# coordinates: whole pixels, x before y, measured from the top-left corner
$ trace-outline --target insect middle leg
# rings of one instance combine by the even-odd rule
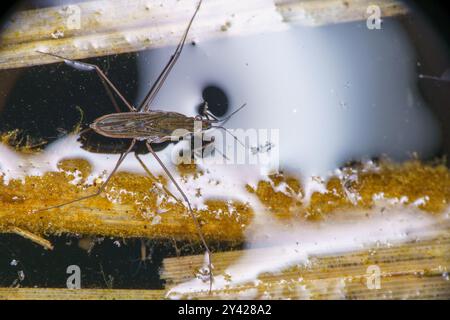
[[[161,88],[177,61],[180,56],[185,44],[189,31],[198,12],[202,3],[202,0],[199,0],[196,8],[194,13],[189,22],[187,27],[184,32],[180,41],[171,57],[154,84],[144,99],[144,100],[139,108],[139,111],[146,112],[150,110],[152,102]]]
[[[154,184],[158,184],[160,183],[158,180],[151,172],[140,157],[137,152],[135,152],[135,156],[138,161],[143,168]],[[164,191],[167,194],[175,200],[175,201],[180,202],[178,198],[173,195],[163,184],[161,184]]]

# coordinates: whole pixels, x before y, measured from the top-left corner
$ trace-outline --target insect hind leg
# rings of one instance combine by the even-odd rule
[[[209,278],[210,285],[209,289],[210,293],[212,289],[213,277],[213,273],[212,269],[213,267],[211,255],[211,252],[207,243],[205,239],[199,222],[192,209],[191,203],[186,195],[174,178],[173,176],[164,164],[148,142],[145,143],[148,149],[163,169],[169,178],[175,186],[187,204],[189,213],[195,225],[196,229],[204,248],[205,248],[208,260]]]
[[[135,112],[136,108],[130,104],[120,92],[106,75],[97,65],[79,61],[69,59],[56,54],[46,52],[36,51],[39,53],[51,56],[61,60],[67,65],[75,69],[82,71],[95,71],[99,77],[107,93],[117,112],[120,113],[122,112],[119,107],[111,91],[111,89],[113,90],[130,111]]]
[[[120,156],[114,168],[107,178],[102,184],[99,188],[98,191],[93,194],[86,196],[81,197],[68,202],[63,203],[58,205],[47,207],[42,209],[34,210],[33,213],[41,212],[44,211],[63,207],[67,205],[71,204],[85,200],[95,197],[101,194],[105,189],[107,185],[110,181],[112,177],[117,171],[119,167],[127,156],[135,146],[136,140],[133,140],[130,146],[126,152],[120,155]]]

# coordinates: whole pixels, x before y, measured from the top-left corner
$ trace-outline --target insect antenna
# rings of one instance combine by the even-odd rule
[[[247,104],[245,102],[243,105],[233,112],[228,116],[222,119],[218,119],[214,117],[215,120],[210,121],[213,123],[220,123],[221,125],[222,126],[237,113],[243,109]],[[209,111],[206,112],[210,113]]]
[[[215,128],[223,130],[227,133],[235,139],[233,140],[236,140],[240,145],[249,150],[251,150],[251,148],[250,148],[238,138],[227,129],[225,127],[221,126],[213,126],[213,128]]]
[[[213,120],[208,120],[212,123],[218,123],[221,125],[210,126],[213,128],[215,128],[223,130],[230,135],[242,146],[246,149],[250,150],[252,149],[247,146],[233,134],[227,129],[223,126],[227,121],[245,107],[248,104],[244,103],[243,105],[233,112],[230,115],[223,119],[219,119],[212,114],[208,109],[208,106],[206,102],[205,107],[205,112],[204,110],[205,115],[213,118]]]

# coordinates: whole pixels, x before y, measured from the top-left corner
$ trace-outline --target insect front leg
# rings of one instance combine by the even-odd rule
[[[211,120],[211,119],[216,121],[220,121],[220,119],[219,119],[210,112],[208,106],[208,104],[205,100],[204,105],[204,107],[201,113],[201,115],[206,117],[207,119]]]
[[[214,136],[212,136],[210,141],[206,141],[202,140],[200,146],[196,146],[196,145],[193,139],[193,143],[191,143],[192,151],[192,160],[195,160],[195,157],[201,158],[201,159],[205,157],[205,152],[209,152],[211,154],[215,149],[214,145],[215,141]],[[196,137],[192,138],[195,139],[195,138]]]
[[[206,156],[214,154],[212,153],[214,152],[218,152],[224,159],[228,160],[228,158],[221,152],[215,147],[215,137],[211,136],[209,141],[201,140],[201,144],[199,145],[196,144],[194,139],[196,139],[194,135],[191,135],[191,160],[195,162],[195,158],[199,158],[202,159]]]
[[[190,152],[191,156],[190,160],[195,162],[195,158],[199,158],[202,159],[206,156],[211,155],[215,152],[219,153],[224,159],[229,160],[219,149],[215,147],[215,136],[207,137],[211,140],[204,140],[202,136],[201,141],[200,145],[195,141],[199,141],[194,139],[199,139],[195,134],[191,133],[188,134],[189,139],[191,139],[190,146],[191,147]]]

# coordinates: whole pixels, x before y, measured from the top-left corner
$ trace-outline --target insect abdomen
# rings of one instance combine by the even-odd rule
[[[155,140],[166,140],[171,138],[180,136],[180,129],[184,129],[184,131],[193,132],[194,119],[175,112],[153,111],[152,112],[136,113],[129,112],[125,113],[116,113],[103,116],[94,121],[91,128],[98,133],[104,136],[114,138],[144,139]]]

